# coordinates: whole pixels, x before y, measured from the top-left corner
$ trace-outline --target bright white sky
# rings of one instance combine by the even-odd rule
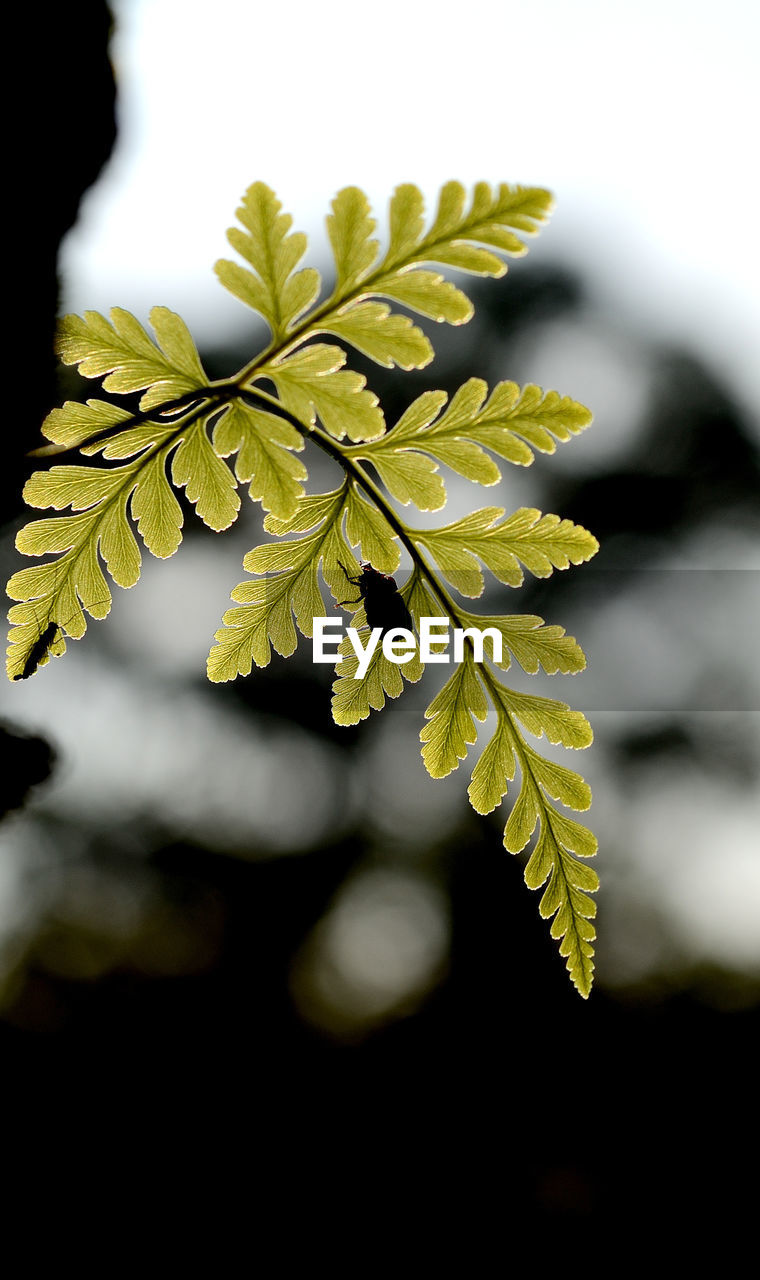
[[[680,337],[698,346],[716,368],[736,374],[746,399],[760,398],[760,268],[755,227],[760,206],[757,155],[760,6],[753,0],[562,0],[442,2],[387,0],[375,7],[350,0],[273,4],[236,0],[114,0],[118,31],[112,48],[120,87],[120,136],[111,165],[89,196],[64,252],[65,304],[70,311],[124,305],[144,317],[155,302],[181,310],[200,342],[221,341],[245,321],[243,306],[219,287],[210,267],[218,256],[231,254],[224,237],[242,191],[255,179],[267,181],[311,238],[317,262],[325,250],[323,218],[335,190],[350,183],[365,187],[381,214],[396,182],[414,180],[431,200],[445,179],[528,182],[551,187],[559,199],[554,221],[532,251],[546,260],[561,257],[593,272],[599,295],[640,316],[654,336]]]

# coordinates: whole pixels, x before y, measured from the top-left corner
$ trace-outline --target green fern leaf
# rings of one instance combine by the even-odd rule
[[[549,881],[538,907],[543,918],[553,918],[551,932],[553,937],[560,940],[560,953],[566,958],[569,975],[582,996],[587,997],[590,991],[593,975],[593,945],[595,931],[591,921],[596,913],[596,903],[587,895],[598,889],[598,878],[593,870],[571,855],[575,851],[583,857],[591,857],[596,851],[596,841],[586,829],[566,818],[548,806],[538,840],[525,869],[525,881],[529,888],[537,889]]]
[[[499,712],[496,730],[493,736],[483,751],[473,771],[468,792],[471,805],[479,814],[486,814],[498,807],[507,791],[507,783],[515,777],[515,758],[511,735],[504,715]]]
[[[581,775],[553,761],[542,758],[529,744],[524,744],[524,749],[534,779],[540,785],[546,796],[561,803],[567,807],[580,811],[587,810],[591,804],[591,790]]]
[[[400,558],[398,544],[385,519],[376,508],[362,496],[355,483],[349,484],[346,514],[346,532],[350,543],[354,546],[360,546],[362,558],[367,561],[381,573],[392,574],[398,569]]]
[[[236,216],[247,230],[231,227],[226,234],[230,243],[252,267],[252,272],[228,260],[220,260],[215,267],[218,278],[235,296],[263,316],[270,328],[275,341],[283,338],[316,299],[320,285],[319,273],[314,268],[307,268],[293,274],[307,247],[307,237],[302,233],[288,233],[292,224],[291,216],[280,212],[282,206],[273,192],[264,183],[258,182],[249,187]]]
[[[474,598],[482,594],[484,583],[483,575],[477,560],[477,554],[492,568],[489,560],[493,559],[486,538],[495,521],[504,515],[504,508],[488,507],[476,511],[454,523],[434,530],[415,531],[414,538],[417,545],[424,546],[430,550],[446,580],[463,595]]]
[[[413,504],[421,511],[437,511],[445,506],[447,495],[443,480],[437,473],[437,464],[422,455],[407,454],[404,458],[393,450],[372,457],[372,462],[389,493],[403,505]]]
[[[214,451],[205,430],[196,425],[183,436],[172,460],[172,474],[175,484],[185,487],[188,500],[195,505],[198,516],[211,528],[218,531],[228,528],[235,520],[240,507],[240,501],[234,478],[229,469]]]
[[[324,330],[347,342],[382,366],[390,368],[396,365],[405,370],[425,367],[433,358],[434,351],[429,339],[408,317],[391,312],[385,303],[369,301],[348,304],[324,324]]]
[[[523,466],[586,428],[589,410],[556,392],[502,381],[490,395],[484,381],[472,377],[450,400],[440,391],[419,396],[387,435],[379,404],[361,376],[348,370],[343,349],[314,339],[326,333],[385,367],[422,368],[433,356],[430,340],[393,302],[438,321],[460,324],[472,315],[472,303],[436,267],[499,277],[548,215],[552,198],[543,189],[476,184],[469,200],[461,183],[445,184],[431,225],[426,229],[422,193],[410,183],[397,187],[390,204],[388,250],[381,256],[367,197],[355,186],[337,193],[327,224],[337,270],[334,293],[318,309],[319,273],[299,267],[307,245],[272,191],[260,182],[248,188],[228,239],[246,263],[218,262],[220,281],[268,322],[273,337],[267,349],[227,381],[209,384],[184,321],[164,307],[150,312],[155,338],[126,310],[64,318],[57,343],[61,358],[114,393],[144,392],[136,415],[97,399],[53,410],[43,426],[48,454],[75,447],[116,466],[57,466],[31,477],[24,494],[28,504],[71,513],[30,522],[17,536],[22,553],[52,558],[20,570],[11,580],[9,675],[24,678],[86,631],[87,617],[105,617],[111,605],[110,579],[127,588],[140,576],[141,558],[136,532],[156,556],[171,556],[181,540],[182,512],[172,486],[184,486],[200,517],[215,530],[229,527],[239,508],[236,479],[268,510],[264,527],[276,539],[248,552],[243,565],[255,577],[237,586],[208,659],[211,680],[228,680],[270,660],[272,649],[289,655],[325,609],[319,576],[365,636],[367,611],[348,586],[359,570],[353,547],[380,573],[396,573],[402,542],[415,565],[401,593],[414,620],[446,614],[459,626],[490,629],[502,637],[503,653],[496,661],[491,640],[485,654],[506,670],[514,659],[530,672],[581,671],[586,661],[575,639],[535,616],[483,617],[457,609],[422,553],[429,550],[447,581],[467,597],[482,594],[484,565],[501,582],[518,587],[526,570],[539,578],[591,558],[598,543],[584,528],[526,507],[507,516],[501,507],[487,507],[439,529],[411,531],[399,518],[373,480],[374,471],[397,502],[437,511],[447,500],[440,464],[483,486],[502,477],[496,457]],[[595,873],[582,861],[597,851],[592,833],[555,807],[585,811],[591,792],[578,773],[541,756],[521,731],[573,748],[586,747],[593,737],[586,719],[563,702],[511,691],[497,680],[470,639],[465,656],[427,710],[420,742],[429,774],[443,778],[460,764],[493,700],[497,727],[473,769],[469,792],[474,809],[485,814],[499,806],[519,767],[522,781],[503,834],[506,848],[520,852],[537,836],[524,873],[530,887],[545,886],[540,905],[578,989],[587,996],[592,978]],[[361,680],[350,634],[342,643],[332,708],[337,722],[354,725],[423,674],[419,649],[406,664],[392,663],[377,646]],[[306,497],[306,471],[297,455],[311,438],[346,472],[341,489]],[[279,400],[256,386],[262,378],[273,384]],[[150,408],[164,410],[159,422],[145,420]],[[235,455],[235,476],[224,461]]]
[[[423,743],[422,756],[428,771],[433,778],[445,777],[458,767],[460,759],[466,757],[468,746],[476,741],[477,733],[473,717],[484,721],[487,714],[487,704],[483,690],[470,659],[465,659],[455,670],[440,692],[426,710],[425,716],[429,723],[423,727],[419,737]]]
[[[32,554],[65,551],[58,560],[20,571],[13,575],[6,589],[9,596],[21,602],[11,607],[8,616],[11,624],[6,667],[9,678],[15,680],[25,674],[28,658],[53,623],[58,625],[55,641],[40,659],[39,666],[52,654],[57,656],[65,651],[64,631],[73,638],[80,638],[86,631],[85,611],[95,618],[105,617],[110,610],[111,596],[98,559],[96,539],[90,537],[97,516],[89,510],[76,516],[34,522],[20,531],[17,540],[18,549]]]
[[[502,635],[502,660],[496,664],[505,670],[509,669],[512,656],[527,673],[534,674],[541,668],[548,674],[573,674],[586,669],[586,659],[582,649],[574,637],[565,634],[564,628],[554,625],[546,625],[538,615],[513,615],[501,616],[479,615],[459,610],[459,615],[464,626],[482,630],[497,629]],[[495,661],[492,640],[486,636],[484,648],[486,655]]]
[[[390,298],[415,311],[439,323],[444,322],[454,325],[465,323],[471,318],[474,311],[473,305],[467,295],[438,273],[427,269],[418,269],[402,273],[388,274],[377,281],[371,292]]]
[[[44,420],[41,429],[43,435],[55,443],[67,447],[75,446],[85,441],[132,416],[127,410],[104,401],[90,399],[84,404],[68,401],[62,407],[53,409]]]
[[[397,698],[403,690],[404,681],[417,683],[425,670],[419,654],[419,647],[413,651],[409,660],[402,664],[394,664],[385,657],[380,646],[375,649],[363,679],[354,678],[358,669],[358,659],[347,636],[338,648],[343,660],[336,668],[336,680],[333,686],[332,710],[335,722],[341,725],[353,725],[368,717],[372,710],[381,710],[385,704],[386,697]],[[416,569],[399,591],[414,618],[431,615],[435,605],[419,573]],[[353,626],[359,629],[366,627],[366,614],[362,604],[355,611]],[[352,542],[354,541],[347,519],[347,531]],[[392,572],[389,566],[385,571]]]
[[[424,233],[424,199],[420,190],[413,184],[401,184],[396,188],[391,200],[389,213],[390,243],[383,265],[386,270],[392,265],[410,262],[422,241]]]
[[[481,182],[474,187],[470,208],[466,210],[466,191],[460,183],[452,181],[442,187],[435,220],[421,248],[430,247],[432,260],[476,273],[500,276],[506,271],[506,266],[498,256],[484,251],[472,253],[472,244],[488,245],[502,253],[520,257],[528,250],[516,232],[532,236],[547,218],[553,203],[550,193],[543,189],[504,184],[493,190],[487,183]],[[467,265],[467,251],[471,252],[470,265]]]
[[[522,777],[519,794],[506,823],[503,842],[510,853],[522,852],[539,826],[539,835],[525,870],[525,881],[531,889],[550,881],[539,906],[542,917],[553,917],[551,936],[561,940],[560,953],[567,958],[568,973],[582,995],[588,996],[592,980],[594,928],[588,921],[595,913],[595,904],[587,895],[598,889],[598,878],[592,870],[576,859],[594,856],[597,842],[589,830],[555,809],[554,799],[575,810],[586,810],[591,804],[591,790],[579,774],[541,756],[521,738],[514,719],[520,719],[532,733],[545,732],[550,741],[561,741],[565,746],[583,747],[591,742],[591,731],[582,715],[561,703],[516,693],[488,676],[487,681],[498,715],[496,730],[474,769],[469,790],[470,801],[477,812],[488,813],[500,803],[520,761]]]
[[[339,440],[346,436],[353,440],[373,439],[382,435],[386,427],[376,395],[365,389],[366,380],[362,375],[342,369],[347,357],[340,348],[325,344],[315,344],[304,348],[285,358],[280,358],[262,366],[257,372],[257,377],[267,377],[274,382],[279,396],[286,409],[306,425],[313,425],[317,414],[327,433]]]
[[[254,408],[238,400],[228,406],[216,423],[213,434],[214,451],[223,458],[237,452],[235,471],[238,480],[249,483],[249,495],[253,501],[260,500],[264,509],[284,518],[293,513],[304,492],[302,482],[307,476],[306,468],[301,461],[293,456],[293,451],[304,450],[304,438],[281,417]]]
[[[336,264],[336,283],[332,301],[343,298],[361,281],[367,276],[376,260],[378,252],[378,242],[371,238],[376,226],[366,195],[358,187],[349,187],[340,191],[332,203],[332,214],[327,217],[327,228]]]
[[[225,528],[235,517],[239,504],[234,478],[210,445],[204,426],[213,409],[188,414],[183,420],[169,424],[144,423],[91,446],[91,452],[101,447],[105,456],[120,457],[142,451],[125,465],[111,468],[59,466],[31,475],[23,493],[29,506],[70,507],[76,514],[33,521],[20,530],[16,540],[17,549],[27,555],[59,554],[59,558],[41,566],[16,572],[7,586],[8,595],[20,602],[8,612],[13,628],[9,634],[8,673],[13,680],[24,672],[30,655],[51,625],[57,623],[61,633],[50,653],[64,651],[63,632],[78,639],[86,632],[85,612],[98,619],[107,616],[112,598],[99,562],[100,555],[115,583],[128,589],[139,578],[141,556],[128,515],[129,507],[149,551],[162,558],[175,553],[181,539],[182,512],[165,473],[171,453],[174,482],[184,485],[201,518],[213,528]]]
[[[494,686],[505,709],[518,718],[529,732],[538,738],[544,734],[551,743],[575,749],[582,749],[590,745],[593,740],[593,733],[590,725],[581,712],[570,708],[567,704],[556,700],[510,690],[494,680]]]
[[[433,353],[427,338],[405,319],[367,301],[370,296],[387,298],[439,322],[460,324],[469,320],[474,310],[468,296],[437,272],[420,264],[438,263],[477,274],[499,276],[507,269],[502,254],[524,254],[526,245],[519,235],[532,235],[548,215],[552,196],[542,189],[477,184],[468,210],[465,188],[453,181],[443,188],[433,226],[424,233],[424,200],[418,188],[408,183],[397,187],[390,206],[390,243],[386,255],[378,265],[378,242],[372,238],[375,227],[367,198],[357,187],[346,188],[337,195],[327,225],[336,265],[336,286],[331,299],[320,311],[319,325],[310,332],[302,326],[302,339],[322,330],[336,334],[382,365],[409,368],[424,367]]]
[[[384,655],[379,646],[375,649],[364,677],[360,679],[356,678],[359,661],[348,639],[344,638],[339,647],[342,660],[336,669],[339,673],[333,685],[332,712],[335,723],[342,726],[352,726],[367,718],[372,710],[380,710],[385,706],[386,698],[397,698],[403,692],[405,671],[401,666],[391,663]],[[356,619],[353,625],[360,626],[360,620]],[[419,669],[419,677],[423,673],[417,666],[415,672]]]
[[[422,196],[410,183],[398,188],[391,207],[391,243],[378,278],[374,278],[368,291],[392,298],[434,319],[460,324],[470,318],[472,307],[468,297],[434,272],[408,269],[418,263],[433,262],[481,275],[502,276],[507,266],[497,254],[523,255],[526,245],[515,232],[532,235],[548,215],[552,203],[550,194],[542,189],[501,186],[494,191],[485,183],[476,183],[469,211],[466,207],[466,189],[458,182],[449,182],[442,189],[434,222],[426,235],[421,234]]]
[[[343,489],[314,495],[306,495],[301,499],[291,515],[285,518],[279,517],[272,513],[265,518],[264,527],[267,532],[279,536],[288,533],[299,533],[308,532],[327,520],[334,518],[335,506],[338,494],[345,496],[345,484]]]
[[[381,442],[380,452],[405,453],[409,451],[430,455],[464,477],[488,487],[501,480],[501,471],[485,448],[518,465],[529,465],[535,456],[530,447],[552,453],[556,447],[555,437],[564,442],[590,424],[592,415],[585,407],[553,391],[543,393],[540,388],[530,385],[521,390],[515,383],[500,382],[487,400],[487,383],[474,377],[459,388],[445,412],[435,419],[446,400],[445,392],[427,392],[411,405],[393,429]]]
[[[466,432],[468,436],[507,460],[518,465],[529,465],[534,459],[533,449],[550,454],[556,450],[556,442],[566,442],[589,426],[593,415],[585,406],[552,390],[545,392],[538,386],[530,384],[521,389],[516,383],[506,381],[497,384],[483,408],[478,407],[471,420],[471,429]],[[456,413],[465,419],[471,412],[477,397],[482,405],[487,393],[486,384],[472,378],[461,390],[463,399],[457,403],[458,392],[442,422],[435,427],[444,426],[447,415]],[[452,422],[447,425],[447,431],[453,426]]]
[[[412,502],[422,511],[440,510],[446,503],[446,489],[435,462],[424,454],[408,452],[405,447],[406,440],[418,430],[420,425],[430,421],[445,400],[445,392],[428,392],[415,401],[403,415],[392,431],[369,445],[361,445],[346,448],[346,456],[353,458],[370,460],[390,493],[405,506]]]
[[[509,815],[504,833],[504,845],[508,852],[515,853],[521,852],[529,842],[540,820],[541,810],[541,798],[540,793],[529,771],[524,769],[522,775],[521,787],[516,801]]]
[[[157,346],[134,316],[120,308],[112,308],[110,322],[97,312],[86,311],[83,318],[75,315],[66,316],[60,323],[56,344],[57,352],[64,364],[76,364],[84,377],[99,377],[106,373],[103,383],[104,390],[123,394],[149,387],[140,400],[140,408],[145,410],[183,396],[192,391],[207,389],[208,382],[189,331],[180,317],[164,307],[154,307],[149,314],[158,342]]]
[[[337,590],[342,577],[345,586],[345,575],[339,564],[356,565],[340,529],[348,496],[345,486],[331,493],[302,498],[293,515],[286,520],[269,515],[264,528],[278,532],[310,530],[305,536],[261,545],[247,554],[243,563],[247,571],[266,576],[239,584],[231,593],[236,605],[223,615],[223,627],[214,635],[217,643],[210,651],[207,668],[209,680],[222,682],[250,673],[252,665],[266,666],[271,658],[271,648],[285,657],[291,655],[297,646],[297,635],[293,622],[293,615],[301,633],[309,638],[313,633],[313,618],[324,615],[324,603],[316,576],[321,561],[326,582]]]
[[[182,511],[165,473],[168,449],[154,455],[138,474],[130,505],[140,535],[151,553],[158,558],[166,559],[173,555],[181,544],[183,519]],[[122,541],[126,546],[129,541],[127,534],[131,534],[125,518],[122,530]]]
[[[476,597],[483,593],[483,577],[476,556],[487,566],[498,580],[510,586],[521,586],[524,577],[520,562],[536,577],[549,577],[554,568],[563,569],[590,559],[598,549],[598,542],[587,530],[555,515],[544,515],[535,509],[521,508],[497,524],[505,512],[502,508],[486,507],[454,523],[435,530],[415,531],[415,542],[430,549],[447,581],[465,596]]]
[[[469,791],[471,802],[478,812],[489,812],[499,804],[519,758],[523,772],[520,790],[505,827],[504,844],[509,852],[518,853],[528,844],[538,824],[540,833],[525,869],[526,885],[535,889],[550,880],[539,907],[542,917],[553,917],[551,936],[561,940],[560,951],[566,958],[571,978],[583,996],[589,995],[593,971],[593,926],[588,922],[595,913],[595,904],[587,895],[599,888],[597,874],[576,859],[594,856],[597,847],[595,839],[585,827],[557,811],[552,799],[575,809],[587,809],[592,801],[589,787],[577,773],[540,756],[534,749],[522,742],[513,720],[517,715],[533,733],[542,728],[550,739],[572,746],[586,746],[591,739],[590,730],[579,712],[572,712],[565,705],[514,693],[495,681],[488,680],[498,712],[497,730],[474,770]],[[528,715],[526,704],[532,702]]]
[[[105,469],[90,467],[57,465],[46,472],[34,472],[24,487],[23,497],[27,505],[39,508],[52,507],[59,510],[67,506],[79,511],[89,508],[109,497],[121,487],[122,479],[119,469]]]

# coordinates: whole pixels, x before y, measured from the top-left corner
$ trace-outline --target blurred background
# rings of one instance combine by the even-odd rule
[[[19,223],[26,246],[12,277],[17,339],[3,490],[5,579],[20,563],[12,541],[24,518],[20,495],[48,408],[97,390],[54,362],[51,337],[57,312],[126,306],[143,320],[154,303],[182,312],[213,378],[233,372],[262,341],[263,331],[211,272],[243,189],[259,178],[275,188],[329,279],[324,215],[337,188],[354,183],[369,191],[383,233],[388,196],[399,181],[417,181],[430,201],[447,178],[546,184],[558,196],[555,218],[502,282],[465,281],[477,314],[465,329],[430,328],[438,359],[417,374],[390,373],[357,360],[393,423],[412,398],[431,386],[453,392],[468,376],[536,382],[589,404],[596,422],[583,436],[485,492],[450,475],[449,520],[476,505],[535,506],[585,524],[603,544],[592,564],[488,598],[495,611],[537,613],[578,637],[590,660],[584,675],[514,681],[582,708],[595,726],[595,746],[569,763],[591,780],[601,876],[597,985],[588,1004],[577,998],[516,860],[500,844],[505,812],[481,819],[466,804],[466,767],[439,783],[424,774],[417,737],[438,673],[354,729],[337,729],[330,716],[330,668],[312,666],[310,645],[233,685],[208,685],[204,660],[247,550],[261,538],[260,510],[247,504],[227,535],[211,535],[186,508],[185,543],[169,563],[149,559],[137,589],[117,593],[111,617],[33,679],[1,690],[4,819],[0,831],[0,1041],[7,1090],[27,1125],[72,1124],[76,1139],[122,1150],[137,1116],[155,1144],[194,1152],[201,1186],[217,1177],[207,1151],[230,1140],[250,1162],[240,1191],[282,1161],[310,1196],[334,1165],[366,1188],[366,1211],[395,1221],[425,1201],[462,1206],[471,1199],[500,1223],[621,1230],[638,1207],[650,1220],[737,1210],[753,1192],[739,1161],[754,1125],[760,992],[760,675],[760,462],[758,326],[756,107],[757,6],[732,0],[715,9],[702,3],[468,4],[466,15],[393,0],[377,10],[339,3],[268,10],[236,0],[207,5],[169,0],[88,0],[71,13],[16,13],[19,46],[32,49],[29,117],[16,137]],[[312,492],[333,483],[327,462],[309,458]]]

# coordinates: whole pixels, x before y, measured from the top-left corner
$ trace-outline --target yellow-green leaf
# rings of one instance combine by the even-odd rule
[[[112,308],[110,321],[95,311],[86,311],[83,317],[68,315],[60,322],[56,345],[57,353],[65,364],[78,364],[80,373],[86,377],[99,377],[106,373],[103,383],[104,390],[123,394],[149,387],[139,402],[143,410],[207,387],[207,379],[200,362],[193,340],[181,318],[164,307],[154,307],[149,314],[158,341],[157,345],[133,315],[122,308]]]
[[[175,483],[186,487],[187,499],[195,505],[198,516],[212,529],[219,530],[227,528],[236,518],[240,505],[234,478],[229,469],[213,450],[202,422],[196,422],[188,431],[173,457],[172,474]]]
[[[483,691],[470,660],[457,665],[453,674],[427,709],[425,715],[428,722],[419,734],[423,743],[422,754],[428,772],[435,778],[444,777],[458,767],[460,759],[465,757],[469,745],[476,741],[477,733],[473,717],[483,721],[487,714],[487,704]]]
[[[342,661],[336,665],[336,679],[333,685],[332,714],[336,723],[343,726],[354,725],[367,718],[372,710],[382,710],[387,697],[396,698],[403,692],[404,680],[415,684],[421,677],[425,668],[420,660],[418,649],[413,651],[409,660],[402,664],[393,663],[385,657],[380,644],[375,648],[364,677],[357,680],[358,658],[347,636],[338,647]],[[357,609],[352,624],[357,630],[363,629],[362,640],[366,645],[368,634],[364,606]],[[408,583],[400,594],[408,598]]]
[[[168,558],[175,553],[181,543],[183,519],[182,510],[166,476],[166,449],[152,457],[139,473],[131,500],[131,511],[137,523],[138,531],[152,554],[159,558]]]
[[[591,788],[579,774],[553,761],[545,759],[526,744],[525,750],[530,762],[530,767],[534,778],[541,786],[547,795],[572,809],[581,811],[589,809],[591,803]]]
[[[220,260],[215,267],[219,280],[239,299],[262,315],[269,325],[275,339],[283,337],[294,325],[299,316],[312,305],[318,295],[320,282],[319,272],[312,268],[307,268],[293,274],[307,247],[307,237],[302,233],[289,233],[293,221],[290,215],[281,213],[281,204],[271,189],[260,181],[247,188],[237,215],[245,230],[234,227],[229,229],[227,235],[230,243],[252,267],[250,271],[229,260]]]
[[[511,615],[503,616],[481,615],[460,611],[464,625],[482,630],[495,629],[502,635],[502,659],[496,664],[505,670],[511,666],[511,655],[527,673],[534,674],[541,668],[548,674],[581,672],[586,666],[585,654],[573,636],[566,635],[562,626],[546,625],[538,615]],[[495,661],[491,637],[485,637],[485,654]]]
[[[345,506],[345,487],[331,493],[301,498],[292,516],[286,520],[270,515],[264,524],[282,529],[289,524],[296,530],[309,529],[307,536],[263,544],[248,552],[243,563],[247,571],[267,576],[238,584],[231,594],[236,606],[223,614],[223,627],[215,633],[216,644],[210,651],[207,667],[209,679],[218,682],[249,674],[252,664],[265,667],[271,659],[271,648],[288,657],[298,645],[293,616],[303,635],[312,636],[313,617],[324,616],[324,604],[317,577],[320,560],[324,559],[332,574],[340,557],[348,564],[352,556],[339,531]]]
[[[430,270],[417,269],[381,276],[373,285],[371,292],[394,300],[436,321],[457,325],[467,322],[472,316],[474,309],[471,302],[464,293],[438,273]]]
[[[302,462],[293,456],[293,450],[299,451],[304,448],[304,440],[297,430],[280,417],[254,408],[240,401],[234,401],[217,421],[213,434],[214,451],[224,458],[237,451],[235,472],[239,481],[250,482],[249,495],[254,500],[261,500],[263,508],[285,519],[292,514],[304,491],[302,482],[308,474]]]
[[[256,375],[269,378],[274,382],[283,405],[306,425],[312,425],[317,414],[326,431],[337,439],[347,436],[352,440],[372,439],[382,435],[385,429],[384,419],[376,396],[365,388],[366,379],[360,374],[342,369],[346,356],[340,348],[325,344],[315,344],[299,350],[286,358],[263,365]]]
[[[498,806],[507,792],[507,783],[515,777],[515,755],[510,733],[504,718],[500,716],[497,723],[496,731],[482,753],[473,771],[468,793],[472,806],[478,813],[487,814]]]
[[[505,708],[518,718],[528,731],[538,737],[544,734],[550,742],[576,749],[586,748],[593,740],[593,733],[588,722],[581,712],[570,708],[567,704],[553,699],[522,693],[498,684],[498,695]]]
[[[57,444],[72,447],[133,416],[127,410],[104,401],[92,399],[83,404],[68,400],[62,407],[53,409],[47,416],[42,425],[42,435]]]
[[[598,879],[592,869],[577,861],[556,841],[554,820],[560,816],[552,808],[548,808],[536,845],[525,869],[526,884],[531,888],[538,888],[548,880],[539,908],[542,918],[552,917],[551,936],[560,941],[560,954],[566,957],[569,975],[582,997],[588,997],[593,979],[593,943],[595,932],[591,920],[596,912],[596,903],[587,895],[598,888]]]
[[[400,555],[397,540],[385,519],[373,504],[369,503],[361,494],[353,482],[348,489],[346,529],[349,542],[354,546],[360,545],[362,557],[381,573],[394,574],[399,565]]]
[[[540,816],[540,800],[537,789],[529,772],[523,770],[520,792],[507,821],[503,841],[506,849],[512,853],[518,853],[526,846],[534,831]]]
[[[337,300],[342,298],[368,274],[377,257],[378,241],[371,238],[376,226],[366,195],[357,187],[346,187],[338,193],[332,203],[332,212],[327,218],[327,227],[336,265],[336,283],[333,298]]]
[[[405,370],[424,367],[433,359],[434,351],[426,335],[406,316],[392,312],[384,302],[361,301],[344,307],[327,321],[324,327],[326,331],[349,343],[380,365],[390,368],[396,365]]]
[[[598,542],[587,530],[555,515],[543,515],[535,509],[521,508],[501,521],[504,509],[490,507],[481,509],[454,523],[438,529],[415,532],[415,542],[430,549],[446,579],[464,595],[474,597],[482,593],[483,577],[475,556],[485,564],[499,581],[515,587],[523,583],[522,563],[535,577],[549,577],[554,568],[563,569],[590,559],[598,549]]]

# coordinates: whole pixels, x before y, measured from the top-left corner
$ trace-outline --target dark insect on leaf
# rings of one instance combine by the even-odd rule
[[[64,638],[64,632],[71,622],[71,618],[61,624],[52,619],[31,648],[24,664],[23,670],[12,677],[14,681],[27,679],[36,673],[39,666],[47,656],[51,648],[59,637]],[[97,604],[110,603],[109,601],[98,601]]]
[[[384,633],[394,628],[404,628],[413,632],[413,621],[406,604],[399,592],[393,577],[381,573],[368,564],[364,564],[360,575],[352,577],[344,565],[339,562],[350,584],[357,587],[359,591],[359,600],[339,602],[339,606],[363,602],[368,624],[372,628],[381,627]]]
[[[55,641],[59,627],[57,622],[50,622],[46,629],[34,644],[28,655],[22,671],[12,678],[17,681],[28,678],[35,673],[39,664],[47,654],[49,649]]]

